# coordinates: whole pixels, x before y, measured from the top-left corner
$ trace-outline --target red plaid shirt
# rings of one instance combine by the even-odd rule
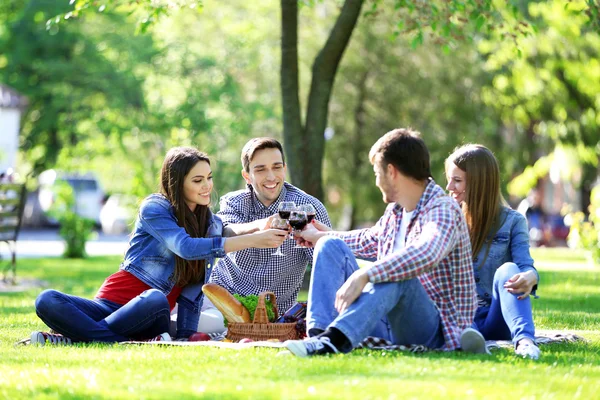
[[[418,277],[426,292],[435,303],[440,313],[445,341],[445,349],[453,350],[459,347],[460,335],[463,329],[471,326],[477,306],[471,247],[467,226],[461,210],[457,202],[448,196],[444,192],[434,181],[430,180],[418,203],[407,231],[405,247],[393,253],[394,243],[400,228],[403,213],[400,205],[394,203],[389,205],[384,214],[373,228],[365,229],[335,234],[344,240],[357,257],[366,258],[378,258],[368,269],[368,275],[372,283],[401,281]]]

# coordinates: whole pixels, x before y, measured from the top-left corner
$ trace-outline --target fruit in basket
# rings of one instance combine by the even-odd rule
[[[243,338],[238,342],[241,343],[249,343],[253,342],[253,340],[249,338]]]
[[[207,341],[211,340],[210,336],[208,334],[201,332],[196,332],[190,336],[188,340],[191,341]]]

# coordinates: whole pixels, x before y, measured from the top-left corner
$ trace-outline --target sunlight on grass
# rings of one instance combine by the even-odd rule
[[[536,249],[533,253],[541,276],[540,299],[533,301],[535,321],[539,329],[576,330],[587,339],[587,343],[556,344],[543,347],[542,358],[536,362],[516,358],[510,349],[495,350],[492,356],[465,355],[459,352],[414,354],[380,351],[356,351],[351,354],[312,359],[300,359],[290,356],[277,356],[278,349],[248,349],[239,351],[194,347],[129,346],[97,344],[68,347],[12,347],[15,341],[28,335],[33,330],[44,329],[44,324],[34,315],[33,302],[41,288],[18,293],[0,293],[0,347],[2,354],[0,365],[0,398],[130,399],[135,398],[253,398],[257,399],[302,398],[441,398],[445,399],[516,398],[594,398],[600,390],[600,269],[589,266],[584,256],[568,250]],[[19,275],[44,280],[50,287],[91,298],[105,277],[118,269],[119,257],[99,257],[86,260],[41,259],[19,261]]]

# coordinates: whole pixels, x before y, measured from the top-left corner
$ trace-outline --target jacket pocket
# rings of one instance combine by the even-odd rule
[[[509,244],[510,240],[507,234],[497,234],[492,240],[491,246],[489,254],[489,258],[495,260],[499,261],[505,259],[509,252]]]

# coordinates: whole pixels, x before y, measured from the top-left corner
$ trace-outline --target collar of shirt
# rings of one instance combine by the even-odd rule
[[[419,214],[421,210],[424,206],[436,193],[435,189],[436,185],[432,178],[428,178],[428,182],[424,191],[418,202],[416,207],[412,215],[411,221]],[[393,208],[392,211],[399,223],[402,218],[403,214],[403,208],[400,204],[396,203]]]
[[[284,201],[286,197],[287,193],[287,187],[288,183],[284,182],[281,192],[276,201],[269,205],[270,206],[265,206],[257,197],[251,185],[248,184],[247,187],[251,194],[251,200],[253,209],[256,214],[263,213],[267,212],[270,215],[277,213],[280,202]]]

